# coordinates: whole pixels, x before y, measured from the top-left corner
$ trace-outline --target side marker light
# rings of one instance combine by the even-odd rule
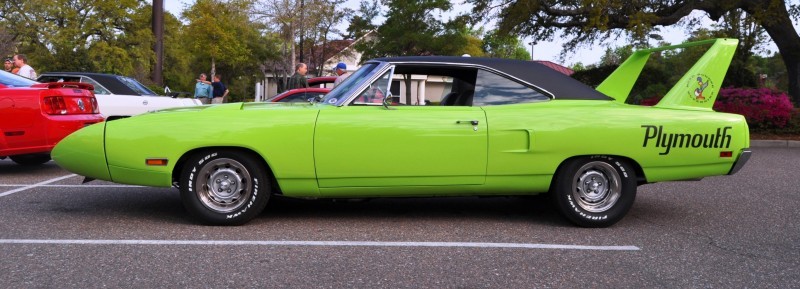
[[[146,165],[151,166],[166,166],[168,162],[168,160],[163,158],[153,158],[149,159],[146,159]]]

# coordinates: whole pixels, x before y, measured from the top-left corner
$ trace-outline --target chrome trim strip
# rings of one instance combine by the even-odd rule
[[[752,154],[751,150],[749,148],[745,148],[740,154],[737,160],[734,164],[728,175],[732,175],[738,172],[748,161]]]

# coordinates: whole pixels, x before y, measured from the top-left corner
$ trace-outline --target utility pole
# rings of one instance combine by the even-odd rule
[[[304,61],[304,49],[303,51],[304,39],[304,0],[300,0],[300,8],[301,12],[300,23],[300,51],[299,60],[302,64]]]
[[[163,86],[163,78],[162,74],[163,70],[163,43],[164,21],[164,5],[163,0],[153,0],[152,15],[152,31],[155,37],[154,52],[156,55],[156,64],[152,76],[152,80],[159,86]]]

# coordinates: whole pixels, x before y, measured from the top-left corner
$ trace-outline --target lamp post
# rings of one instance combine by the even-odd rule
[[[534,61],[534,47],[536,43],[536,41],[532,41],[528,43],[531,45],[531,61]]]

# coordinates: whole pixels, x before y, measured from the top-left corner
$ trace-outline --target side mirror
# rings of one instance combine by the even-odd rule
[[[396,108],[392,108],[391,105],[393,97],[391,93],[392,92],[387,92],[383,100],[383,105],[386,109],[391,110],[395,109]]]

